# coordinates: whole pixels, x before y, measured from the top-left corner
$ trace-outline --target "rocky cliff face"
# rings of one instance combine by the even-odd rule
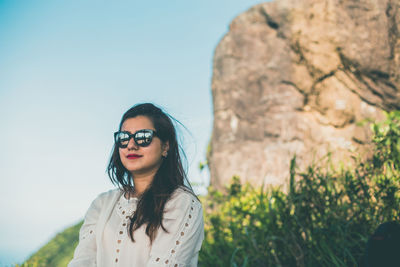
[[[368,151],[369,126],[357,126],[356,122],[368,117],[375,119],[382,118],[381,110],[400,109],[400,0],[278,0],[274,2],[257,5],[233,20],[228,31],[215,50],[212,85],[214,116],[213,133],[209,158],[212,185],[220,188],[235,175],[256,185],[265,184],[285,184],[289,174],[289,163],[293,155],[297,153],[299,168],[303,168],[329,151],[333,152],[332,162],[349,162],[350,151]]]

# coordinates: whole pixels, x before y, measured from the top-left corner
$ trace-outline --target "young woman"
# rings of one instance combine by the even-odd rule
[[[93,267],[132,266],[136,267],[151,266],[197,266],[198,254],[203,240],[204,230],[202,207],[186,179],[186,175],[183,169],[175,129],[170,117],[159,108],[149,103],[137,105],[128,110],[123,116],[118,131],[114,135],[115,142],[111,158],[108,167],[108,174],[111,180],[118,188],[101,194],[93,201],[85,216],[84,222],[79,232],[79,243],[75,250],[73,259],[67,267]]]

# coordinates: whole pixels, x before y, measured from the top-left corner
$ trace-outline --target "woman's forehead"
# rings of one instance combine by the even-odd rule
[[[123,131],[135,132],[139,130],[146,129],[150,129],[155,130],[152,122],[148,117],[144,116],[137,116],[135,117],[126,119],[123,123],[121,129]]]

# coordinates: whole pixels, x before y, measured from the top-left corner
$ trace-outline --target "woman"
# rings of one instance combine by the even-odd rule
[[[175,129],[169,116],[160,109],[152,104],[147,103],[137,105],[128,110],[123,116],[119,126],[119,131],[114,134],[115,143],[108,167],[108,174],[111,180],[118,188],[101,194],[93,201],[85,216],[84,222],[80,230],[79,243],[75,250],[73,258],[68,267],[150,266],[197,266],[198,253],[202,244],[204,233],[204,228],[201,204],[191,189],[190,185],[185,186],[186,175],[183,169]]]

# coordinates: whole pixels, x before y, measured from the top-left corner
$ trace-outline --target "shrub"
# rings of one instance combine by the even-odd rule
[[[361,264],[367,240],[380,223],[399,219],[400,203],[399,187],[400,178],[400,111],[388,112],[386,121],[372,124],[374,149],[373,157],[365,161],[358,161],[353,169],[332,170],[328,164],[312,165],[303,173],[296,172],[296,157],[291,160],[289,189],[287,193],[278,188],[255,188],[248,184],[241,184],[238,177],[234,177],[226,195],[210,187],[209,195],[205,201],[206,236],[199,259],[200,266],[357,266]]]

